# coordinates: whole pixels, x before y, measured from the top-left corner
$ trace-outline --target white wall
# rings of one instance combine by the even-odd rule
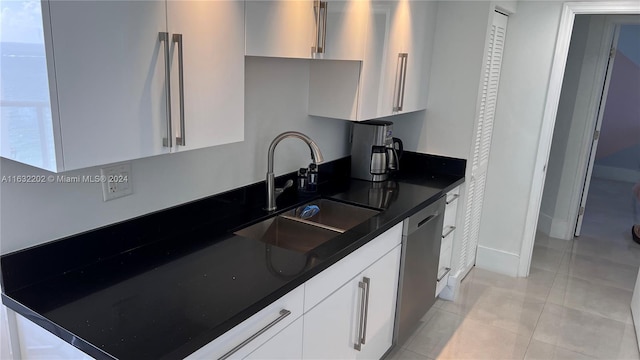
[[[134,195],[103,203],[101,184],[62,184],[58,183],[38,184],[0,184],[0,253],[6,253],[106,225],[263,180],[266,172],[266,153],[271,140],[279,133],[289,130],[301,131],[314,139],[322,150],[325,160],[330,161],[348,155],[348,123],[344,121],[316,118],[307,115],[309,63],[304,60],[291,60],[247,57],[246,61],[245,142],[205,149],[135,160],[132,164]],[[289,139],[278,145],[275,162],[276,175],[295,170],[308,164],[310,160],[308,148],[302,142]],[[0,176],[42,174],[51,173],[1,158],[0,165]],[[64,174],[99,175],[99,168],[89,168]]]
[[[478,253],[476,265],[509,274],[518,274],[517,261],[508,263],[501,267],[492,262],[494,255],[519,259],[521,250],[535,162],[540,135],[542,120],[562,6],[562,2],[540,1],[523,1],[518,3],[517,12],[509,17],[507,35],[495,121],[483,212],[481,223],[479,245],[484,251]]]

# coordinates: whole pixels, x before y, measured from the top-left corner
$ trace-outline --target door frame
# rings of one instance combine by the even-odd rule
[[[595,1],[593,2],[568,2],[563,4],[556,42],[546,98],[541,129],[535,163],[531,189],[527,209],[518,269],[518,275],[524,277],[528,276],[530,267],[544,185],[558,106],[575,16],[579,14],[640,14],[640,3],[636,1]]]

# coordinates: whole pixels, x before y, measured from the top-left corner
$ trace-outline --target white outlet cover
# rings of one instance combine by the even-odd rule
[[[101,168],[101,175],[103,195],[103,200],[107,201],[133,194],[131,163],[127,162]]]

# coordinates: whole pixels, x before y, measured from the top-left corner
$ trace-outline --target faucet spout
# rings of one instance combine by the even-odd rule
[[[276,197],[274,169],[274,154],[276,146],[283,140],[290,137],[297,138],[305,142],[309,147],[313,163],[318,164],[324,161],[321,151],[315,142],[305,134],[293,131],[288,131],[276,136],[269,146],[268,153],[268,158],[266,179],[267,193],[267,200],[266,211],[273,211],[277,209],[275,201]]]

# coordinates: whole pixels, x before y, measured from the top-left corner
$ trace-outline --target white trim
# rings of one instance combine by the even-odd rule
[[[573,222],[569,222],[565,220],[555,219],[552,222],[549,234],[549,236],[555,238],[565,240],[571,240],[573,237],[572,232],[573,234]]]
[[[553,220],[552,216],[551,216],[547,214],[542,211],[540,211],[539,218],[538,217],[537,231],[538,231],[548,236],[550,236]]]
[[[537,231],[541,232],[547,236],[559,239],[567,240],[571,240],[572,236],[573,228],[573,222],[570,222],[556,218],[550,216],[541,211],[539,216],[538,223]]]
[[[520,255],[483,246],[478,246],[476,260],[476,267],[514,277],[518,275],[518,270],[520,259]]]
[[[528,276],[532,256],[536,230],[544,186],[546,171],[562,84],[574,20],[576,14],[640,14],[640,2],[634,1],[601,1],[599,2],[572,2],[564,3],[561,16],[545,105],[531,188],[526,217],[517,275],[524,277]]]

